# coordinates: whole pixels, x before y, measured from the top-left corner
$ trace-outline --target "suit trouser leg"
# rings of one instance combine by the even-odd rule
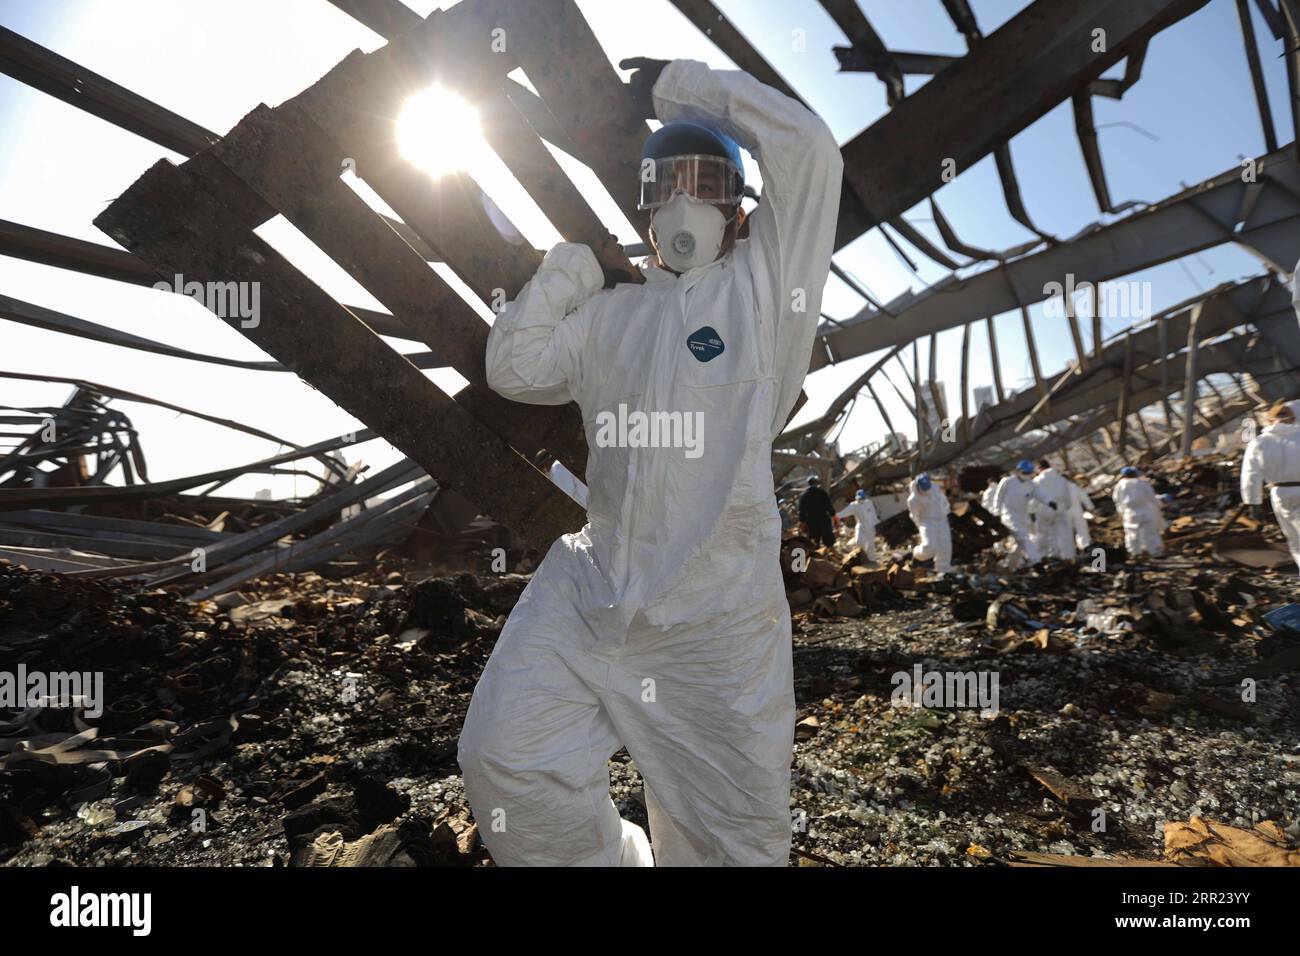
[[[566,614],[558,601],[527,600],[527,590],[506,624],[474,693],[459,742],[458,756],[468,798],[482,838],[498,865],[617,865],[624,849],[624,826],[609,796],[608,759],[622,744],[593,685],[605,665],[585,654],[573,652],[594,639],[577,613]]]
[[[656,865],[787,865],[791,839],[790,772],[795,718],[789,609],[779,593],[769,607],[746,610],[668,628],[634,628],[612,669],[608,690],[603,696],[615,726],[644,779]]]

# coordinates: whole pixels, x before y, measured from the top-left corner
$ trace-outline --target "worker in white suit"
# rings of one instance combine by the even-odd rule
[[[1033,463],[1026,458],[1017,463],[1013,471],[1000,481],[994,501],[994,511],[1011,534],[1015,545],[1011,553],[1012,564],[1025,563],[1031,566],[1042,560],[1030,518],[1030,503],[1039,500],[1039,490],[1032,480],[1034,469]]]
[[[1159,499],[1149,482],[1142,478],[1138,469],[1132,466],[1121,468],[1120,477],[1112,492],[1112,497],[1123,524],[1126,550],[1132,559],[1144,554],[1158,556],[1163,553],[1162,535],[1165,523]]]
[[[855,498],[836,515],[842,520],[851,517],[855,519],[856,524],[852,546],[862,549],[870,562],[876,562],[875,531],[878,518],[876,507],[863,488],[855,492]]]
[[[1270,411],[1270,423],[1245,448],[1241,472],[1242,501],[1262,513],[1263,489],[1267,484],[1275,517],[1284,535],[1293,558],[1300,570],[1300,429],[1292,403],[1278,402]]]
[[[907,504],[909,514],[918,529],[920,541],[913,551],[914,558],[918,560],[933,560],[935,572],[941,574],[950,572],[952,551],[951,534],[948,518],[950,507],[946,496],[927,473],[922,473],[911,483]]]
[[[838,146],[826,124],[803,105],[740,72],[715,70],[697,61],[630,60],[632,98],[665,124],[645,141],[639,186],[656,255],[643,265],[645,284],[609,282],[590,247],[565,242],[550,250],[518,296],[495,319],[487,343],[486,381],[503,396],[536,404],[578,403],[587,433],[587,525],[555,541],[510,616],[476,687],[457,752],[468,798],[484,842],[500,865],[642,865],[652,862],[644,832],[620,818],[608,794],[608,758],[625,746],[643,777],[654,861],[658,865],[787,865],[791,840],[790,775],[795,714],[790,617],[779,562],[781,524],[773,494],[771,447],[796,404],[807,369],[834,242],[843,168]],[[697,424],[702,439],[686,448],[628,437],[598,442],[600,424],[620,408]],[[741,239],[743,167],[739,146],[756,157],[764,188]]]
[[[1076,480],[1070,481],[1070,498],[1069,515],[1077,548],[1081,551],[1087,550],[1091,545],[1089,521],[1095,509],[1094,503],[1081,484],[1083,479],[1080,475]]]
[[[994,477],[989,477],[985,488],[981,496],[980,502],[983,508],[991,513],[996,515],[995,504],[999,481]]]
[[[1076,556],[1073,525],[1069,512],[1072,483],[1046,460],[1039,461],[1039,471],[1034,479],[1039,503],[1036,514],[1036,529],[1040,555],[1072,561]]]

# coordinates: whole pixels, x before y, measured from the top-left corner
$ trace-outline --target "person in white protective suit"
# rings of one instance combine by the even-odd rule
[[[509,617],[474,693],[457,752],[478,830],[498,865],[787,865],[791,840],[790,779],[795,713],[790,615],[779,562],[781,524],[773,494],[772,445],[795,405],[807,369],[834,243],[842,170],[839,148],[825,123],[803,105],[740,72],[715,70],[698,61],[626,60],[634,100],[665,124],[644,143],[641,189],[656,257],[642,265],[646,282],[602,288],[602,268],[588,246],[565,243],[552,248],[520,294],[495,318],[486,349],[487,382],[504,397],[537,404],[579,404],[589,444],[587,525],[555,541]],[[600,424],[621,407],[696,425],[702,439],[687,448],[601,435]],[[620,819],[608,792],[608,758],[625,746],[643,777],[653,853],[641,828]],[[739,145],[758,159],[763,193],[741,239],[743,168]]]
[[[1069,512],[1072,483],[1051,465],[1047,458],[1039,461],[1039,472],[1034,478],[1039,504],[1036,514],[1036,531],[1040,556],[1072,560],[1076,557],[1074,529]]]
[[[1076,480],[1070,481],[1070,496],[1069,515],[1077,548],[1081,551],[1087,550],[1091,545],[1089,520],[1095,509],[1094,503],[1082,486],[1083,476],[1076,476]]]
[[[877,511],[874,504],[863,489],[859,489],[851,502],[838,512],[838,517],[842,520],[852,516],[856,522],[852,546],[862,549],[870,562],[876,562],[875,531],[878,518]]]
[[[995,504],[998,487],[998,478],[990,477],[987,482],[986,487],[981,496],[980,502],[983,508],[991,513],[996,514]]]
[[[1018,563],[1022,560],[1032,567],[1042,559],[1030,519],[1030,502],[1041,500],[1039,490],[1032,480],[1034,467],[1031,461],[1025,459],[1018,462],[1012,473],[1001,479],[994,501],[994,512],[1012,535],[1015,545],[1011,553],[1012,563]]]
[[[1267,484],[1275,517],[1284,535],[1293,558],[1300,570],[1300,428],[1292,404],[1278,402],[1270,411],[1271,422],[1245,448],[1241,472],[1241,490],[1243,502],[1255,509],[1257,517],[1262,517],[1263,488]]]
[[[1120,476],[1112,492],[1112,498],[1122,519],[1125,538],[1125,547],[1131,559],[1144,554],[1159,556],[1163,551],[1162,534],[1165,524],[1159,498],[1149,482],[1141,478],[1137,467],[1127,466],[1121,469]]]
[[[908,512],[919,531],[920,543],[913,549],[913,556],[918,560],[933,559],[935,572],[941,574],[951,571],[951,532],[948,519],[950,508],[948,500],[943,492],[933,481],[929,474],[922,473],[911,484],[907,501]]]

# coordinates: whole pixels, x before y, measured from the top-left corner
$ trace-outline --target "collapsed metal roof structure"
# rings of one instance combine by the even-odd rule
[[[586,451],[576,409],[513,404],[487,389],[483,367],[488,324],[428,264],[443,261],[487,304],[509,300],[533,274],[541,254],[517,238],[468,171],[431,179],[398,155],[391,119],[410,95],[435,83],[459,92],[478,109],[487,141],[566,241],[588,243],[606,268],[640,278],[636,268],[545,145],[551,144],[590,167],[644,241],[649,220],[631,192],[647,127],[574,0],[468,0],[423,19],[399,0],[329,0],[390,42],[369,54],[355,51],[302,93],[275,107],[260,105],[221,136],[0,27],[0,71],[189,158],[179,166],[161,159],[94,221],[127,251],[0,221],[0,254],[145,286],[178,274],[201,283],[259,283],[261,320],[220,316],[274,359],[243,363],[182,350],[0,294],[0,318],[146,351],[269,371],[291,370],[369,427],[250,465],[151,485],[128,423],[88,415],[111,389],[86,383],[60,413],[111,439],[96,454],[136,465],[125,487],[97,485],[92,476],[46,488],[11,477],[41,454],[76,468],[87,446],[71,435],[55,448],[28,437],[0,465],[0,512],[141,499],[219,483],[235,474],[316,457],[339,469],[330,453],[380,435],[408,458],[359,484],[345,473],[306,510],[212,545],[203,575],[225,566],[223,585],[268,566],[259,548],[365,497],[429,476],[538,547],[582,523],[579,509],[543,472],[555,460],[581,475]],[[886,87],[890,111],[843,146],[845,173],[836,248],[876,228],[898,249],[899,238],[952,273],[922,292],[879,303],[837,264],[832,270],[866,300],[859,314],[820,326],[809,370],[883,351],[884,355],[813,421],[790,429],[776,442],[775,476],[836,460],[829,438],[864,392],[895,432],[877,389],[887,361],[904,365],[912,395],[898,394],[917,420],[916,444],[882,443],[840,479],[859,486],[997,455],[1085,452],[1098,469],[1123,458],[1188,450],[1191,440],[1263,400],[1300,394],[1300,334],[1286,281],[1300,253],[1300,172],[1297,145],[1277,143],[1247,0],[1236,0],[1268,154],[1137,211],[1112,204],[1092,116],[1092,97],[1121,98],[1140,78],[1147,45],[1156,34],[1200,9],[1208,0],[1037,0],[986,37],[966,0],[942,0],[969,51],[961,57],[890,51],[853,0],[819,0],[850,42],[836,50],[842,69],[872,72]],[[1228,241],[1251,251],[1263,265],[1257,277],[1217,288],[1104,342],[1096,306],[1089,351],[1070,297],[1062,291],[1063,319],[1078,353],[1065,369],[1051,375],[1041,369],[1028,310],[1068,275],[1090,284],[1098,304],[1108,282]],[[1068,98],[1099,210],[1127,216],[1063,240],[1038,229],[1022,199],[1008,141]],[[1037,238],[1016,248],[992,252],[963,243],[933,199],[947,168],[963,171],[990,154],[995,160],[1008,212]],[[960,416],[953,416],[954,440],[938,441],[927,423],[916,351],[910,374],[901,353],[928,337],[932,384],[938,332],[963,328]],[[389,315],[337,302],[253,232],[281,214],[388,309]],[[709,0],[671,2],[741,68],[789,95],[799,96]],[[1020,312],[1035,385],[1013,394],[1002,383],[993,316],[1016,309]],[[1300,116],[1300,0],[1255,0],[1286,57],[1293,118]],[[981,325],[993,359],[995,402],[972,413],[968,406],[969,342]],[[348,518],[373,527],[427,503],[433,484],[423,480],[378,511]],[[156,543],[131,555],[157,558],[142,569],[158,584],[197,573]],[[945,249],[935,245],[901,215],[927,198]],[[470,383],[452,399],[420,370],[450,365]],[[379,214],[340,177],[349,168],[399,216]],[[326,554],[350,533],[342,525],[313,537],[305,556]],[[399,354],[379,336],[405,339],[428,350]],[[933,77],[909,96],[902,80],[910,73]],[[492,43],[501,28],[512,40],[503,52]],[[521,68],[537,94],[507,75]],[[1139,413],[1162,406],[1163,424]],[[1122,79],[1101,78],[1122,60]]]

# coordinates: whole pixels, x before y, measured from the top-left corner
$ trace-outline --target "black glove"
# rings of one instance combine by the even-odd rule
[[[652,92],[655,84],[663,70],[670,61],[643,57],[633,57],[619,61],[620,68],[634,70],[627,84],[631,96],[640,117],[646,119],[656,118]]]
[[[1048,504],[1050,508],[1054,511],[1060,510],[1055,502],[1049,502]]]

